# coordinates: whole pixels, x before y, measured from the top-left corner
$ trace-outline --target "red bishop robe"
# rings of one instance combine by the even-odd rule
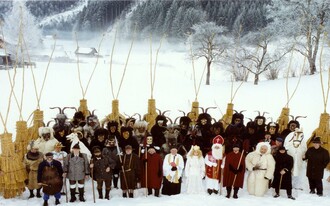
[[[220,182],[221,176],[221,169],[222,159],[216,160],[212,155],[212,151],[211,151],[207,153],[207,160],[212,163],[216,163],[217,165],[216,167],[210,166],[207,164],[205,164],[206,170],[206,176],[209,178],[214,179],[218,179]]]

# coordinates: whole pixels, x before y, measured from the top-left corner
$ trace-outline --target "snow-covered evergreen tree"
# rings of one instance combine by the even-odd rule
[[[23,49],[27,49],[32,49],[41,46],[41,39],[42,35],[41,31],[38,27],[35,17],[31,14],[25,5],[26,1],[14,0],[12,9],[8,13],[5,17],[3,29],[4,37],[6,41],[13,45],[17,45],[21,46],[22,44]],[[26,44],[26,48],[23,42],[23,37]]]

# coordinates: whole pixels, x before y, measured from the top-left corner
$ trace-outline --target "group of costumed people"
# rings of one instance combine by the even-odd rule
[[[146,194],[155,196],[180,194],[182,181],[185,178],[186,192],[190,194],[196,194],[206,192],[210,195],[222,193],[222,187],[226,188],[226,198],[238,198],[239,188],[243,188],[245,172],[248,171],[247,182],[247,190],[250,195],[263,196],[271,186],[275,189],[275,197],[279,197],[279,189],[286,189],[288,198],[295,199],[292,195],[292,173],[294,162],[293,157],[289,155],[283,143],[287,135],[299,129],[299,122],[295,120],[290,121],[287,128],[279,134],[277,123],[273,122],[266,124],[266,118],[260,115],[244,125],[244,114],[236,112],[233,116],[231,123],[225,129],[223,123],[219,121],[212,124],[212,117],[207,113],[200,113],[196,121],[192,121],[188,116],[179,117],[179,123],[173,122],[163,114],[159,114],[155,120],[155,124],[148,132],[148,122],[130,117],[122,121],[100,121],[95,114],[85,117],[83,113],[78,111],[70,122],[64,114],[55,118],[56,122],[53,126],[39,127],[39,138],[29,143],[23,162],[28,173],[28,178],[25,183],[30,192],[29,198],[41,197],[41,188],[43,193],[44,205],[48,205],[48,200],[52,194],[55,198],[55,205],[60,204],[61,195],[65,192],[71,203],[77,201],[76,194],[78,190],[79,202],[85,202],[85,180],[91,177],[96,184],[99,199],[110,199],[110,188],[121,188],[123,198],[133,198],[135,188],[146,188]],[[308,148],[302,159],[307,161],[307,174],[311,193],[323,196],[323,181],[324,170],[329,162],[329,152],[322,147],[320,139],[316,136],[313,140],[313,147]],[[66,187],[67,179],[70,187]]]

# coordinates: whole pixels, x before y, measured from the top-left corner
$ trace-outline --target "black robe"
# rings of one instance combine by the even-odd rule
[[[291,171],[293,167],[293,157],[287,154],[287,152],[283,153],[278,152],[274,159],[275,159],[276,164],[275,167],[274,175],[274,179],[272,183],[272,187],[275,188],[279,189],[279,187],[281,183],[281,187],[280,189],[292,189],[292,175]],[[282,181],[280,172],[283,168],[286,172],[282,177]]]

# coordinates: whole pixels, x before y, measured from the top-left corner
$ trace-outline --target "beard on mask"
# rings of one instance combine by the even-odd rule
[[[223,156],[222,151],[222,145],[220,144],[213,144],[212,147],[212,156],[217,160],[222,159]]]

